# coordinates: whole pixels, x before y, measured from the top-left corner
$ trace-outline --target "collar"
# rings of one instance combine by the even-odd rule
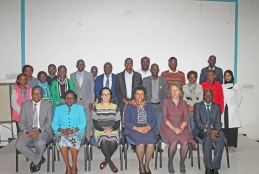
[[[41,105],[39,104],[41,104],[41,100],[37,103],[32,100],[33,104]]]
[[[204,101],[205,106],[209,105],[209,108],[211,106],[212,102],[208,103],[207,103]]]
[[[81,75],[85,72],[83,71],[81,72],[77,70],[76,73]]]
[[[125,69],[125,73],[128,75],[132,75],[134,72],[134,71],[133,69],[131,73],[128,73]]]
[[[215,67],[217,66],[215,66],[211,68],[208,66],[209,70],[215,70]]]
[[[103,73],[104,77],[108,77],[106,76],[111,77],[112,73],[111,73],[107,75],[104,73],[104,75]]]
[[[178,70],[177,70],[174,72],[170,69],[169,68],[169,73],[174,73],[178,73]]]

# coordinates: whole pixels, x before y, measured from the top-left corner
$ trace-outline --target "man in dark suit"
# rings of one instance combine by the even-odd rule
[[[95,98],[94,93],[94,79],[93,74],[84,70],[85,68],[85,62],[81,59],[77,61],[77,65],[76,66],[78,70],[70,75],[70,79],[74,82],[76,89],[77,98],[77,102],[76,103],[83,106],[85,110],[85,112],[87,119],[87,138],[89,139],[91,135],[92,129],[92,111]]]
[[[221,128],[222,124],[220,118],[220,106],[212,101],[213,97],[213,91],[210,89],[206,89],[203,95],[204,101],[199,102],[194,105],[194,111],[193,115],[195,124],[195,129],[194,127],[193,135],[202,139],[203,143],[204,162],[206,170],[205,169],[205,174],[218,174],[218,169],[220,169],[222,156],[223,151],[225,142],[225,136]],[[215,146],[214,153],[214,158],[212,161],[212,145],[214,141]]]
[[[20,117],[18,123],[21,130],[16,141],[16,146],[17,150],[30,160],[32,161],[31,166],[30,164],[30,169],[32,173],[36,172],[40,170],[41,166],[45,161],[43,154],[46,147],[46,143],[52,138],[52,131],[51,124],[53,115],[52,114],[52,106],[50,102],[41,99],[42,97],[42,91],[39,86],[35,86],[32,90],[32,99],[27,101],[23,102],[21,109]],[[28,142],[34,142],[35,148],[35,152],[28,147]]]
[[[216,73],[216,81],[217,81],[222,84],[223,84],[223,73],[222,69],[216,66],[215,67],[216,61],[216,57],[213,55],[211,55],[208,60],[209,65],[201,70],[201,72],[199,81],[200,85],[201,83],[207,80],[207,72],[210,70],[214,70]]]
[[[118,99],[115,92],[115,85],[116,75],[112,73],[113,68],[111,63],[110,62],[106,62],[104,65],[104,74],[102,74],[96,78],[95,86],[94,89],[95,95],[98,100],[98,102],[101,102],[101,99],[100,92],[103,87],[108,87],[112,92],[112,97],[110,101],[112,103],[114,103],[118,105]]]
[[[162,111],[162,103],[164,99],[168,97],[168,84],[166,79],[160,76],[158,76],[159,70],[159,66],[156,64],[152,64],[151,67],[151,76],[147,77],[143,79],[143,85],[146,89],[146,97],[147,101],[151,103],[154,110],[155,110],[156,114],[156,118],[158,118],[159,113],[163,112]]]
[[[144,84],[142,82],[142,78],[140,73],[136,72],[132,69],[133,65],[133,61],[131,58],[127,58],[126,60],[125,58],[125,65],[124,63],[125,69],[123,72],[117,74],[115,82],[115,86],[116,96],[118,97],[118,101],[120,109],[121,115],[123,115],[124,108],[128,101],[134,98],[133,94],[133,90],[136,86]]]

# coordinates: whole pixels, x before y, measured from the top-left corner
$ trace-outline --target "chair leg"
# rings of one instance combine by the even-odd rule
[[[200,156],[199,143],[197,143],[197,150],[198,164],[198,169],[200,170],[201,169],[200,166]]]
[[[122,144],[119,145],[119,149],[120,153],[119,151],[120,155],[119,153],[120,157],[120,171],[123,171],[123,163],[122,150]]]
[[[229,156],[228,145],[226,141],[225,144],[226,151],[227,161],[227,165],[229,169],[230,167]]]
[[[126,144],[126,149],[124,149],[125,161],[125,170],[127,170],[127,156],[128,144]]]
[[[91,162],[92,158],[91,160],[91,155],[92,151],[91,153],[92,147],[91,149],[91,145],[89,142],[88,147],[88,153],[89,151],[88,155],[89,153],[89,158],[88,163],[89,161],[88,166],[88,171],[91,171]]]
[[[16,150],[16,173],[18,173],[18,153],[19,153],[17,149]]]
[[[50,167],[50,145],[47,145],[47,173],[49,173]]]
[[[161,147],[161,151],[159,152],[160,158],[160,168],[162,168],[162,141],[160,140]]]
[[[193,167],[193,153],[192,144],[190,142],[190,148],[191,162],[191,167]]]
[[[157,170],[157,160],[158,156],[157,158],[158,154],[158,147],[161,147],[158,145],[159,141],[160,140],[158,140],[155,146],[155,150],[156,148],[155,153],[155,170]]]
[[[85,143],[84,146],[84,171],[87,171],[87,155],[88,157],[87,152],[87,147],[88,147]]]
[[[59,162],[60,160],[60,155],[58,149],[57,150],[57,156]]]
[[[52,173],[56,172],[55,171],[55,163],[56,159],[55,152],[55,146],[53,143],[52,150]]]

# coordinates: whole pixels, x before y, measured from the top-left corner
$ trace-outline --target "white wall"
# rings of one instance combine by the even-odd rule
[[[234,57],[234,25],[235,7],[234,3],[178,0],[148,0],[137,1],[133,0],[121,1],[117,0],[105,1],[96,0],[92,1],[78,0],[74,1],[66,0],[26,0],[25,8],[26,16],[25,20],[26,34],[26,64],[32,64],[35,68],[34,76],[41,70],[47,70],[48,63],[62,64],[66,65],[70,73],[76,70],[75,65],[77,59],[81,58],[86,61],[86,69],[89,70],[92,65],[97,65],[101,74],[104,61],[111,61],[114,65],[114,73],[123,71],[123,62],[125,58],[130,57],[134,59],[134,69],[140,69],[139,61],[142,56],[149,56],[152,63],[157,62],[160,66],[161,71],[167,69],[167,61],[170,56],[178,57],[179,69],[187,73],[191,68],[199,72],[201,68],[207,65],[206,61],[209,55],[213,54],[217,55],[217,65],[224,69],[233,69]],[[257,9],[259,5],[259,0],[239,0],[239,30],[238,63],[238,83],[242,86],[244,98],[240,108],[243,126],[239,131],[254,139],[259,139],[259,128],[257,124],[259,120],[256,112],[258,93],[258,79],[252,74],[257,74],[259,70],[257,68],[258,62],[257,57],[259,22],[259,13]],[[0,71],[0,79],[5,78],[5,74],[20,69],[20,1],[14,0],[0,0],[0,56],[1,60]]]

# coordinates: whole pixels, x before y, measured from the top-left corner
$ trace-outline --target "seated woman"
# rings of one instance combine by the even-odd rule
[[[136,145],[136,153],[138,158],[139,164],[139,170],[141,174],[151,174],[150,170],[149,165],[150,160],[154,151],[154,145],[156,141],[157,130],[156,125],[157,122],[155,113],[150,103],[148,103],[144,100],[144,96],[146,93],[145,87],[141,86],[137,86],[134,90],[134,99],[127,104],[124,115],[124,119],[125,133]],[[145,155],[145,164],[143,164],[143,159]],[[146,149],[145,147],[146,144]]]
[[[73,104],[76,102],[77,98],[76,94],[73,91],[69,90],[64,94],[65,104],[57,108],[56,109],[52,123],[52,127],[54,131],[57,138],[57,140],[56,144],[58,149],[61,153],[65,163],[66,167],[66,174],[77,174],[77,162],[78,150],[79,152],[81,142],[85,135],[86,124],[87,122],[83,106],[77,104]],[[68,149],[70,149],[71,154],[73,163],[71,168],[69,162],[68,153]]]
[[[42,91],[42,99],[46,100],[47,101],[52,102],[51,91],[51,86],[48,84],[47,79],[47,73],[43,71],[40,71],[37,76],[38,81],[39,82],[35,85],[41,87]]]
[[[160,128],[160,131],[161,135],[169,145],[168,150],[168,155],[169,159],[168,164],[168,171],[170,174],[175,172],[174,169],[173,163],[173,159],[177,149],[177,145],[180,141],[181,145],[180,154],[180,173],[186,173],[185,164],[184,164],[188,150],[188,142],[192,142],[192,137],[189,127],[188,129],[189,120],[187,103],[183,100],[181,99],[182,97],[182,86],[177,83],[173,83],[171,87],[170,86],[170,91],[171,97],[168,98],[163,101],[162,110],[162,120]]]
[[[119,171],[112,161],[111,158],[113,154],[116,150],[118,146],[119,137],[118,135],[118,131],[117,131],[120,125],[120,114],[119,109],[116,104],[110,103],[110,98],[111,100],[112,93],[110,89],[106,87],[105,87],[101,89],[100,94],[102,100],[101,103],[96,104],[93,111],[93,123],[95,128],[94,135],[95,138],[99,145],[102,152],[105,157],[105,159],[100,165],[100,169],[102,170],[108,163],[113,173],[117,173]]]
[[[58,67],[58,78],[52,82],[52,86],[51,89],[52,93],[53,107],[53,111],[55,111],[56,107],[64,104],[64,95],[66,91],[71,90],[75,92],[76,92],[75,86],[73,81],[67,78],[67,68],[63,65],[62,65]]]

